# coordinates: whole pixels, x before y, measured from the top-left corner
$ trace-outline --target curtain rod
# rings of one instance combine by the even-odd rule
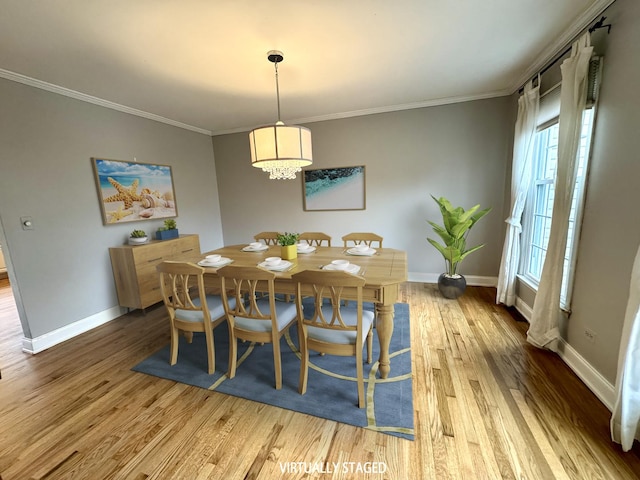
[[[572,41],[567,48],[560,53],[556,55],[554,59],[551,61],[535,75],[531,78],[533,79],[538,78],[542,75],[557,63],[564,56],[572,50]],[[590,34],[599,29],[603,28],[607,28],[607,34],[609,34],[612,26],[611,24],[603,24],[607,17],[603,16],[592,26],[587,30]],[[518,93],[522,93],[524,89],[523,85],[518,91]]]

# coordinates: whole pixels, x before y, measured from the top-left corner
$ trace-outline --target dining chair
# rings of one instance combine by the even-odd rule
[[[354,245],[365,244],[370,247],[374,247],[373,243],[377,241],[377,248],[382,248],[383,237],[374,233],[366,232],[355,232],[343,236],[342,239],[344,243],[344,247],[346,248],[350,246],[350,242]]]
[[[204,283],[204,268],[190,262],[164,261],[156,267],[160,277],[160,288],[163,300],[169,315],[171,336],[170,349],[170,366],[177,363],[179,339],[179,333],[183,332],[188,342],[192,344],[193,332],[204,332],[207,349],[208,373],[212,374],[215,370],[215,355],[213,330],[225,320],[225,313],[220,296],[206,294]]]
[[[299,241],[307,241],[309,245],[316,246],[323,246],[323,241],[327,243],[324,246],[331,246],[331,236],[321,232],[304,232],[299,235]]]
[[[237,266],[229,265],[219,269],[217,273],[221,280],[221,292],[222,302],[229,326],[229,364],[228,375],[230,379],[235,377],[237,365],[237,339],[261,343],[272,343],[275,375],[275,389],[282,389],[282,372],[280,346],[280,337],[296,322],[297,312],[295,303],[275,302],[274,285],[275,273],[255,266]],[[268,297],[264,297],[260,295],[265,289],[265,282],[267,286]]]
[[[267,232],[261,232],[255,235],[254,236],[255,241],[262,241],[267,245],[277,245],[277,238],[279,234],[279,232],[271,232],[265,231]]]
[[[296,284],[296,305],[298,312],[298,325],[299,341],[302,361],[299,380],[299,394],[306,394],[309,363],[309,349],[323,354],[356,357],[356,371],[359,409],[365,406],[363,366],[363,348],[366,339],[367,363],[371,364],[373,312],[363,310],[363,293],[365,278],[340,271],[306,270],[292,275],[292,279]],[[342,296],[345,289],[355,290],[357,298],[355,307],[346,307],[342,305]],[[311,294],[313,298],[313,308],[303,308],[302,298]],[[327,296],[330,300],[330,305],[323,301]]]

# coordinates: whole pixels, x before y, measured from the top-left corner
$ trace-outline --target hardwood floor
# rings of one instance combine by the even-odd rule
[[[164,307],[151,308],[146,315],[136,311],[34,356],[21,352],[21,331],[6,281],[0,284],[0,473],[1,479],[176,479],[313,478],[468,479],[478,478],[577,479],[640,479],[640,454],[637,442],[633,451],[625,454],[609,440],[609,412],[556,355],[533,348],[525,342],[526,323],[517,321],[511,312],[494,304],[495,289],[472,287],[458,301],[442,299],[435,286],[409,282],[402,286],[402,301],[410,302],[416,438],[414,442],[132,372],[131,367],[170,341]],[[387,472],[366,474],[355,471],[373,466]]]

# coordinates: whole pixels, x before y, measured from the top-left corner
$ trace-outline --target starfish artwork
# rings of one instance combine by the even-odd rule
[[[104,224],[114,224],[126,222],[173,217],[177,217],[177,212],[171,166],[92,158],[99,194]]]

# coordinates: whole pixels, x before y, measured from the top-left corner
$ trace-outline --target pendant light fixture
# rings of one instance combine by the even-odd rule
[[[251,131],[249,135],[252,165],[270,174],[270,179],[295,179],[296,172],[301,172],[301,168],[312,164],[313,160],[312,153],[311,134],[309,129],[301,126],[287,126],[280,120],[280,106],[278,76],[278,63],[284,59],[282,52],[276,50],[268,51],[267,57],[270,62],[274,63],[275,71],[278,118],[276,124],[257,128]]]

